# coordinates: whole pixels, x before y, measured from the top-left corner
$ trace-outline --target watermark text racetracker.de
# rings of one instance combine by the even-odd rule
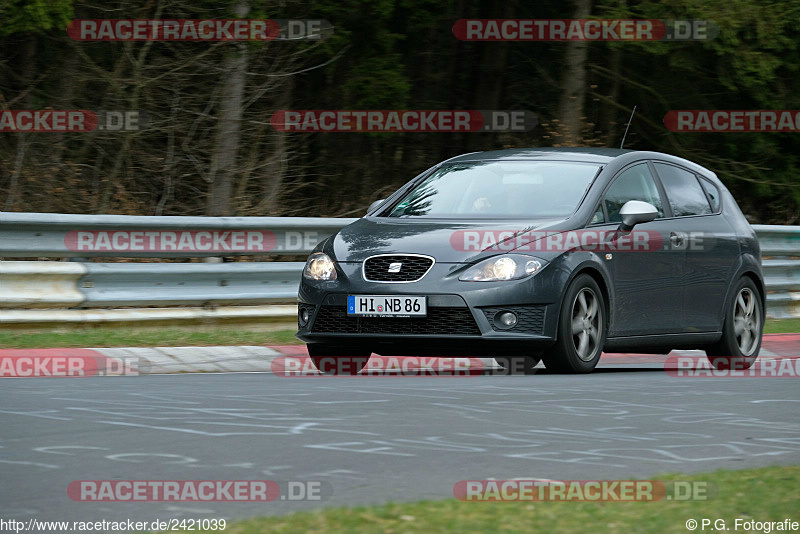
[[[45,110],[6,110],[0,111],[0,132],[50,132],[54,133],[103,131],[112,132],[135,132],[147,128],[150,119],[145,112],[136,110],[107,110],[101,111],[79,110]]]
[[[104,356],[90,349],[1,349],[0,354],[0,378],[49,377],[69,377],[82,378],[96,376],[136,376],[149,373],[151,368],[151,363],[146,358],[136,357],[116,357]]]
[[[634,41],[682,41],[711,40],[719,34],[719,28],[715,23],[705,20],[610,19],[459,19],[454,25],[452,31],[456,38],[465,41]]]
[[[715,356],[671,355],[665,360],[664,367],[665,371],[669,376],[683,378],[703,378],[716,377],[739,378],[800,378],[800,357],[762,357],[754,362],[745,357],[731,356]]]
[[[665,116],[663,120],[664,125],[671,131],[677,132],[800,132],[800,110],[671,110]]]
[[[86,502],[263,502],[286,501],[322,501],[330,499],[333,493],[332,483],[323,480],[287,481],[261,480],[77,480],[69,483],[67,490],[68,497],[73,501]]]
[[[310,133],[333,132],[431,132],[465,133],[472,132],[526,132],[536,127],[538,119],[535,113],[523,110],[277,110],[269,120],[275,129],[282,132],[305,132]]]
[[[458,230],[451,233],[450,242],[454,250],[468,252],[491,251],[543,251],[560,252],[579,249],[601,252],[649,252],[661,250],[709,250],[714,247],[716,240],[713,234],[705,232],[671,232],[670,236],[665,236],[656,231],[642,230],[634,230],[627,232],[614,229],[593,229],[564,231],[554,230],[504,230],[483,229],[479,230]]]
[[[311,250],[319,241],[320,237],[318,231],[225,230],[149,230],[74,230],[67,232],[64,238],[64,244],[67,250],[80,252],[131,253],[148,253],[179,252],[189,254],[193,252],[204,253],[212,252],[247,253],[253,254],[280,251],[290,252]]]
[[[638,501],[645,502],[668,501],[705,501],[715,498],[719,492],[715,484],[705,481],[614,480],[561,480],[539,479],[514,479],[510,480],[463,480],[456,483],[453,488],[453,494],[456,499],[468,502],[502,502],[525,501],[554,502],[627,502]]]
[[[67,28],[68,37],[78,41],[248,41],[297,40],[323,40],[333,35],[333,26],[329,21],[321,19],[81,19],[71,20]]]
[[[280,356],[271,361],[271,372],[278,377],[369,377],[382,376],[395,377],[406,376],[421,377],[425,376],[436,377],[453,377],[480,376],[489,370],[494,374],[513,374],[523,371],[523,362],[517,362],[519,369],[513,367],[499,369],[486,366],[481,358],[453,358],[405,356],[401,357],[385,356],[322,357],[313,361],[308,357]],[[358,374],[355,373],[363,367],[362,371]]]

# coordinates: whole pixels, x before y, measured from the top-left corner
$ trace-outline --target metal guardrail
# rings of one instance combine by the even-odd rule
[[[3,261],[0,265],[0,308],[111,307],[245,305],[292,301],[296,299],[303,262],[183,263],[83,263],[69,262]]]
[[[358,219],[352,218],[257,217],[209,217],[90,215],[0,212],[0,257],[48,258],[77,257],[157,257],[162,258],[307,253],[320,241]]]
[[[292,301],[296,300],[303,262],[241,262],[236,263],[182,263],[178,264],[162,263],[86,263],[87,273],[78,280],[78,287],[86,298],[85,304],[94,307],[144,306],[170,306],[175,305],[192,306],[257,304]]]
[[[157,316],[181,318],[214,316],[210,310],[220,310],[217,316],[251,316],[258,305],[295,301],[300,280],[301,262],[163,263],[111,263],[32,261],[0,261],[0,324],[67,320],[72,315],[79,321],[99,321],[150,320]],[[156,217],[19,213],[0,213],[0,257],[26,258],[147,257],[197,257],[275,254],[306,254],[322,239],[357,219],[245,217],[238,218],[180,217]],[[768,314],[772,317],[800,317],[800,227],[755,225],[761,246],[767,290]],[[99,310],[131,306],[138,310]],[[285,307],[283,312],[293,316],[293,307]],[[185,310],[171,309],[167,306],[184,306]]]
[[[260,318],[294,319],[297,307],[276,305],[296,301],[303,262],[171,263],[96,263],[79,261],[88,257],[156,258],[285,255],[308,254],[320,240],[358,219],[352,218],[253,217],[199,217],[94,215],[0,212],[0,258],[70,258],[78,261],[0,261],[0,324],[200,320],[213,319],[256,320]]]
[[[758,236],[762,254],[762,264],[767,292],[767,312],[769,317],[778,318],[800,317],[800,226],[758,225],[752,225]]]

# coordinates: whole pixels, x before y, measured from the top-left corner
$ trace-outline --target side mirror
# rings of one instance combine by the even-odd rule
[[[632,230],[635,225],[640,223],[649,222],[655,219],[658,215],[658,210],[651,204],[643,201],[631,200],[624,204],[620,211],[622,222],[620,229],[627,232]]]
[[[386,200],[384,199],[380,199],[371,203],[366,213],[370,213],[379,206]]]

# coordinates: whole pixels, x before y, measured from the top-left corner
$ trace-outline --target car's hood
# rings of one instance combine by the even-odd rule
[[[333,254],[338,262],[359,262],[372,255],[387,253],[412,253],[430,255],[441,263],[460,263],[474,261],[481,256],[511,251],[513,239],[507,242],[507,246],[486,249],[496,242],[512,237],[516,233],[546,230],[551,231],[572,229],[569,219],[489,220],[478,221],[405,219],[391,218],[363,218],[347,226],[331,237],[324,248],[326,252]]]

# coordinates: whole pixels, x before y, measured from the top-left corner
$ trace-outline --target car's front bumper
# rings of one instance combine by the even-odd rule
[[[322,343],[368,350],[384,355],[443,356],[481,356],[527,354],[545,349],[555,341],[561,287],[551,281],[546,270],[526,280],[487,283],[458,281],[454,264],[436,264],[424,278],[418,282],[395,284],[363,281],[359,264],[340,264],[339,279],[329,282],[302,281],[299,295],[300,309],[305,308],[309,318],[305,325],[298,319],[298,338],[309,343]],[[424,318],[353,318],[346,315],[347,295],[383,295],[424,295],[427,299],[428,315]],[[499,328],[493,318],[499,311],[513,311],[519,317],[515,327],[506,330]]]

